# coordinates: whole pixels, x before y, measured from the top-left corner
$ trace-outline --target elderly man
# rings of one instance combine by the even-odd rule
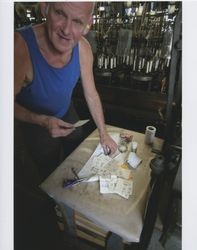
[[[85,97],[91,114],[98,128],[100,136],[100,141],[106,154],[115,152],[117,148],[116,144],[108,134],[106,130],[105,125],[101,102],[95,87],[93,72],[93,57],[90,45],[84,37],[90,29],[92,22],[92,14],[94,6],[94,2],[56,2],[46,3],[42,2],[40,5],[42,15],[46,17],[46,22],[38,25],[23,28],[15,33],[15,52],[14,59],[15,74],[14,78],[15,90],[15,107],[14,112],[17,123],[21,129],[28,149],[35,162],[39,167],[40,174],[44,179],[58,164],[60,145],[65,142],[69,136],[74,137],[78,129],[74,129],[73,124],[75,115],[71,110],[71,98],[73,90],[80,76]]]

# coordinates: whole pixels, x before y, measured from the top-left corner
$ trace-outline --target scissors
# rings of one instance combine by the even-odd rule
[[[73,179],[65,179],[63,182],[63,186],[64,188],[68,188],[78,184],[82,182],[87,182],[94,181],[98,180],[98,176],[94,176],[94,175],[92,176],[80,178],[79,177],[75,171],[74,168],[71,168],[72,171],[75,176],[75,178]]]
[[[63,186],[64,188],[68,188],[78,184],[81,182],[83,182],[83,181],[88,179],[86,178],[82,178],[76,179],[77,178],[73,179],[65,179],[63,182]]]

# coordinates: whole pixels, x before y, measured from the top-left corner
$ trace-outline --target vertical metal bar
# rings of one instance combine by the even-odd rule
[[[174,96],[176,79],[177,75],[177,70],[178,54],[179,52],[177,51],[176,44],[180,41],[181,33],[181,32],[182,12],[181,7],[176,18],[174,30],[173,44],[172,47],[172,56],[170,70],[169,79],[168,98],[166,113],[167,122],[165,136],[165,144],[167,144],[167,145],[171,143],[171,133],[170,133],[172,126],[172,112]]]

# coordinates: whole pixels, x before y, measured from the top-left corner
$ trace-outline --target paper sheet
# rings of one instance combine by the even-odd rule
[[[131,180],[126,180],[118,177],[114,175],[113,175],[106,177],[101,177],[100,175],[100,193],[106,194],[109,193],[113,193],[118,194],[123,197],[127,199],[128,199],[131,194],[132,194],[133,188],[133,181]]]
[[[129,153],[129,145],[128,147],[128,151],[124,153],[122,153],[117,150],[117,151],[113,156],[105,155],[102,147],[100,143],[99,143],[94,152],[81,170],[78,174],[78,176],[82,178],[91,175],[107,176],[108,175],[117,175],[117,176],[125,179],[129,179],[130,177],[130,170],[123,169],[118,166],[120,166],[127,161]],[[116,133],[112,134],[111,135],[111,136],[116,143],[118,144],[120,139],[120,134]]]
[[[123,168],[122,165],[126,160],[128,156],[129,152],[124,153],[116,152],[113,157],[104,154],[102,147],[99,143],[96,149],[90,158],[86,163],[80,172],[78,173],[79,177],[82,177],[90,175],[98,175],[100,183],[100,193],[114,193],[119,195],[127,199],[132,194],[133,186],[133,182],[130,168]],[[112,137],[118,144],[119,141],[119,134],[113,134]]]
[[[79,177],[82,178],[91,175],[97,174],[98,166],[99,164],[100,167],[102,172],[102,163],[107,163],[108,160],[109,162],[109,156],[105,156],[107,157],[105,159],[101,159],[97,158],[102,154],[105,155],[101,152],[103,152],[101,145],[99,144],[96,149],[92,155],[81,170],[78,174]],[[98,163],[98,165],[96,164]]]
[[[127,161],[132,168],[137,168],[137,166],[141,163],[142,159],[139,158],[136,154],[137,153],[131,152],[130,151],[128,158],[128,160]]]
[[[85,120],[81,120],[77,121],[74,125],[75,128],[82,126],[88,122],[89,122],[89,119]]]
[[[100,143],[99,143],[94,152],[81,170],[78,174],[78,176],[82,178],[87,176],[96,174],[101,175],[106,175],[110,174],[111,168],[113,168],[113,166],[117,166],[117,164],[121,164],[120,165],[125,161],[125,154],[122,154],[119,152],[118,151],[112,156],[105,155],[102,147]],[[110,136],[114,139],[114,141],[118,143],[119,139],[119,134],[114,134]]]

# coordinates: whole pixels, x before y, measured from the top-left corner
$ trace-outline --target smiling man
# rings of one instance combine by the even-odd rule
[[[39,169],[40,174],[42,178],[46,178],[59,164],[59,157],[61,144],[64,148],[70,146],[66,141],[70,138],[76,138],[79,134],[78,129],[74,129],[73,124],[77,119],[75,114],[72,109],[71,100],[73,90],[80,76],[85,97],[91,114],[98,128],[100,136],[100,141],[106,154],[115,152],[117,148],[116,144],[108,134],[106,130],[105,125],[101,102],[95,86],[93,74],[93,57],[90,45],[84,37],[90,29],[92,22],[92,15],[94,6],[94,2],[55,2],[47,3],[41,2],[40,6],[42,14],[46,17],[46,22],[41,24],[23,28],[15,32],[15,46],[14,65],[15,73],[14,77],[15,91],[15,123],[20,130],[24,138],[26,147],[30,153]]]

